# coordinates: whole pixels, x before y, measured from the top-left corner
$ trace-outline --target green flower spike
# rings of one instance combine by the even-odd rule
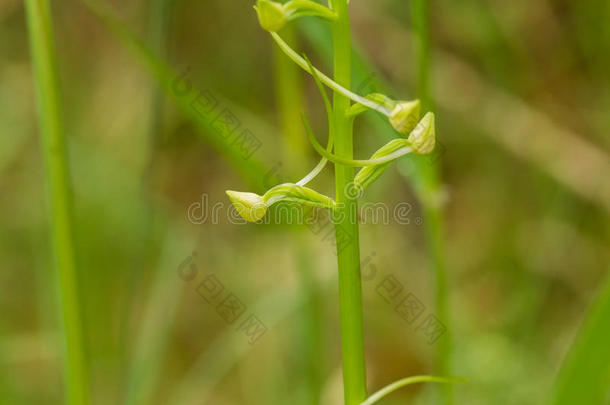
[[[312,189],[291,183],[285,183],[276,186],[267,191],[263,196],[248,192],[226,191],[226,192],[240,216],[249,222],[256,222],[263,218],[268,208],[275,203],[282,201],[290,201],[305,205],[334,209],[336,205],[335,201],[328,197],[319,193]]]
[[[419,100],[413,100],[415,101],[401,102],[397,103],[390,113],[389,118],[391,124],[398,133],[405,135],[412,131],[416,127],[420,114],[420,104]]]
[[[258,0],[254,7],[257,12],[260,24],[262,28],[268,31],[273,32],[279,31],[288,22],[303,16],[316,16],[331,20],[336,20],[337,16],[333,11],[311,0],[291,0],[284,4],[268,0]]]

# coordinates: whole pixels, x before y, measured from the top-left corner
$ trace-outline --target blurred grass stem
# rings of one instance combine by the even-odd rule
[[[61,114],[58,91],[58,81],[50,7],[48,0],[26,0],[25,3],[32,61],[35,91],[44,165],[46,197],[50,218],[50,229],[59,293],[63,333],[64,355],[65,403],[73,405],[89,404],[88,376],[84,352],[79,301],[72,212],[73,205],[67,158],[66,143]]]
[[[436,292],[435,297],[436,315],[441,323],[448,329],[449,318],[448,307],[448,291],[446,269],[444,257],[443,237],[444,221],[442,210],[442,204],[437,202],[441,184],[438,164],[428,156],[418,156],[415,161],[423,175],[419,192],[423,207],[423,214],[427,240],[427,247],[434,270]],[[415,47],[418,70],[417,75],[418,96],[421,101],[423,111],[433,110],[430,94],[430,49],[428,0],[412,0],[412,22],[415,33],[416,46]],[[450,335],[449,330],[436,345],[435,368],[434,373],[440,375],[451,375],[450,365],[451,347]],[[442,394],[442,403],[446,405],[452,404],[452,384],[442,384],[439,388]]]

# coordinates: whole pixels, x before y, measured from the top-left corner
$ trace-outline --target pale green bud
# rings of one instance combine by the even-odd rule
[[[263,218],[267,210],[267,205],[263,197],[254,193],[246,192],[240,192],[227,190],[226,193],[229,197],[240,216],[249,222],[256,222]]]
[[[289,21],[305,16],[316,16],[330,20],[336,20],[337,16],[332,10],[311,0],[291,0],[284,4],[268,0],[258,0],[254,7],[257,12],[260,24],[265,30],[272,32],[279,31]]]
[[[390,113],[389,118],[391,124],[395,130],[404,135],[407,134],[415,128],[419,119],[420,113],[420,100],[412,100],[414,101],[402,102],[397,103]]]
[[[413,148],[413,152],[417,154],[427,154],[433,151],[435,144],[435,118],[432,112],[425,113],[425,115],[408,137],[408,140]]]
[[[336,205],[332,199],[309,188],[291,183],[285,183],[276,186],[267,191],[263,196],[248,192],[226,191],[226,192],[240,216],[249,222],[256,222],[263,218],[269,206],[282,201],[287,201],[296,202],[300,204],[334,209]]]
[[[259,22],[262,28],[268,31],[273,32],[279,31],[286,23],[288,21],[284,7],[281,3],[267,0],[258,0],[256,6],[254,6],[255,10],[257,11]]]
[[[306,205],[317,206],[329,208],[334,208],[335,204],[334,200],[312,189],[292,183],[285,183],[276,186],[267,191],[264,196],[265,201],[270,205],[276,202],[283,201],[290,201],[300,203]]]

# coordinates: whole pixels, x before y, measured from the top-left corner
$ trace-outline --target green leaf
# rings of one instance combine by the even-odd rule
[[[553,405],[566,405],[583,404],[592,405],[603,404],[610,391],[610,275],[602,287],[596,300],[593,304],[587,317],[561,368],[549,403]]]

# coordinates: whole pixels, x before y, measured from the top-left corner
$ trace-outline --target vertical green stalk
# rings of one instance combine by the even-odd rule
[[[54,258],[59,288],[63,330],[64,373],[66,386],[66,404],[77,405],[89,403],[88,386],[79,310],[77,284],[77,273],[73,232],[72,203],[65,139],[58,96],[58,84],[51,16],[48,0],[25,0],[34,78],[34,82],[45,170],[46,196],[50,217],[50,227]]]
[[[435,374],[446,376],[450,375],[450,362],[451,348],[450,331],[448,325],[449,320],[448,305],[448,293],[446,267],[444,259],[443,236],[443,216],[442,209],[436,198],[440,190],[440,168],[429,156],[420,156],[415,160],[422,177],[418,191],[422,198],[424,222],[426,230],[428,252],[433,265],[436,283],[435,309],[436,315],[442,324],[447,327],[447,333],[436,343]],[[421,101],[423,111],[433,110],[433,105],[430,95],[430,50],[429,27],[428,0],[412,0],[412,22],[416,35],[416,56],[418,68],[418,96]],[[449,405],[452,403],[452,384],[444,384],[439,387],[442,393],[442,403]]]
[[[134,300],[127,297],[125,316],[123,318],[122,341],[124,365],[123,370],[123,381],[127,381],[123,400],[123,404],[133,404],[144,403],[153,395],[157,380],[162,370],[165,351],[165,344],[171,331],[165,324],[156,324],[155,333],[146,335],[148,331],[143,327],[136,332],[136,350],[132,350],[128,336],[133,333],[128,325],[133,317]],[[141,270],[146,268],[155,269],[156,273],[149,288],[150,300],[147,304],[145,322],[151,322],[149,314],[156,311],[155,302],[164,302],[166,308],[174,308],[178,295],[173,289],[168,287],[168,279],[161,274],[167,272],[164,260],[163,250],[171,239],[165,235],[168,224],[164,217],[155,213],[155,204],[151,198],[145,198],[146,204],[142,209],[144,233],[148,237],[142,240],[141,248],[138,252],[144,259],[139,258],[140,266],[136,266],[127,276],[128,291],[136,290],[142,276]],[[142,193],[146,196],[164,171],[155,172],[156,167],[160,162],[160,152],[163,142],[164,107],[165,99],[161,84],[153,78],[150,89],[148,128],[148,146],[145,150],[147,160],[142,173]],[[167,58],[172,0],[153,0],[145,6],[148,13],[148,41],[151,52],[163,59]]]
[[[354,168],[338,164],[335,167],[335,180],[337,208],[335,212],[335,227],[338,257],[340,311],[344,392],[346,405],[357,405],[366,399],[366,375],[364,353],[362,296],[359,257],[359,232],[357,218],[357,200],[347,190],[354,177]],[[351,35],[347,0],[333,0],[333,7],[339,18],[333,23],[334,63],[334,79],[338,84],[347,88],[351,88]],[[347,97],[334,92],[334,121],[335,151],[338,156],[351,159],[353,155],[353,142],[352,125],[344,113],[351,104]]]

